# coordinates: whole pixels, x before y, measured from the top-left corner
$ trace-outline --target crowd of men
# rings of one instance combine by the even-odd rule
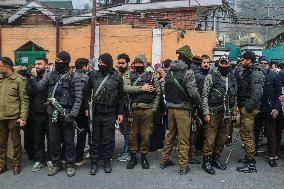
[[[126,53],[117,56],[117,63],[114,68],[113,57],[107,53],[100,55],[97,65],[99,69],[94,69],[85,58],[76,59],[74,71],[70,66],[71,58],[68,52],[62,51],[57,54],[54,66],[50,66],[46,58],[38,58],[30,69],[24,70],[15,67],[11,59],[7,57],[1,57],[0,62],[0,174],[7,172],[7,144],[9,135],[13,145],[13,174],[19,174],[22,170],[21,156],[22,158],[20,128],[24,129],[25,142],[24,147],[28,154],[29,159],[35,162],[31,170],[35,173],[47,164],[49,177],[55,175],[64,168],[70,177],[75,175],[75,166],[82,166],[86,161],[86,142],[89,147],[88,155],[91,160],[90,175],[96,175],[99,161],[103,162],[105,173],[111,173],[115,147],[115,129],[117,125],[124,138],[124,148],[117,160],[127,162],[126,169],[133,169],[137,164],[137,153],[139,153],[142,169],[149,169],[150,165],[147,156],[149,152],[161,149],[160,169],[175,165],[170,155],[177,144],[178,153],[179,175],[186,175],[189,171],[189,165],[202,163],[192,157],[195,146],[195,152],[203,155],[202,168],[209,174],[215,175],[215,168],[226,171],[226,164],[220,158],[225,144],[232,142],[232,123],[236,122],[237,114],[240,118],[240,125],[239,134],[243,142],[246,155],[244,159],[239,160],[240,165],[236,171],[247,173],[257,172],[255,157],[258,153],[260,142],[259,137],[264,130],[267,137],[267,148],[268,162],[271,167],[276,167],[282,140],[283,110],[283,94],[282,87],[284,79],[284,72],[272,66],[272,62],[266,57],[257,57],[251,50],[244,53],[237,64],[232,64],[227,56],[223,56],[213,64],[208,55],[193,56],[188,45],[176,50],[179,59],[173,61],[168,59],[161,64],[151,65],[144,54],[138,54],[132,62]]]

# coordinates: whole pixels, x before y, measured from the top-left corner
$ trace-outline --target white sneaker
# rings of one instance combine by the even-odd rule
[[[125,162],[130,160],[130,155],[127,153],[125,153],[121,155],[118,159],[118,161]]]
[[[52,161],[48,161],[47,164],[48,168],[54,167],[53,166],[53,165]]]
[[[45,166],[40,162],[35,162],[35,164],[33,166],[31,171],[33,172],[37,172],[38,171],[43,167]]]

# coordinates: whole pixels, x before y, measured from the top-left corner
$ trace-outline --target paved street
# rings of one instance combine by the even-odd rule
[[[152,188],[159,189],[172,188],[176,189],[183,188],[199,188],[208,189],[223,188],[258,189],[263,188],[284,189],[284,160],[280,158],[278,167],[272,168],[266,163],[264,157],[257,157],[257,164],[258,174],[242,174],[234,170],[238,164],[237,159],[244,156],[240,141],[238,141],[236,149],[233,154],[226,171],[217,171],[217,175],[213,176],[207,174],[201,169],[201,165],[193,165],[189,174],[185,176],[178,175],[178,167],[176,166],[161,170],[159,167],[160,152],[150,153],[149,157],[151,166],[149,170],[142,170],[140,163],[139,165],[132,170],[126,170],[126,163],[115,161],[113,163],[113,173],[108,175],[104,173],[103,169],[100,169],[96,176],[91,176],[88,174],[90,162],[79,168],[73,178],[69,178],[66,176],[64,171],[53,177],[48,177],[46,167],[36,173],[31,173],[32,162],[27,160],[26,153],[24,156],[24,171],[18,176],[14,176],[11,170],[0,176],[0,189],[74,189],[92,189],[96,188],[107,189],[114,189],[118,188],[125,189],[127,188],[132,189]],[[117,133],[117,148],[119,152],[122,148],[122,137]],[[227,146],[223,155],[227,157],[228,151]],[[201,156],[197,158],[201,160]]]

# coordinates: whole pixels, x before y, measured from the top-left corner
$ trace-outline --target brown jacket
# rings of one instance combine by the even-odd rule
[[[29,101],[28,97],[26,93],[26,82],[25,78],[19,75],[18,75],[15,70],[9,77],[0,77],[0,120],[22,119],[25,120],[27,119],[29,103]]]

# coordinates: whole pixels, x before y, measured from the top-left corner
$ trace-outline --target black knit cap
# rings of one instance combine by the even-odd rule
[[[56,61],[55,62],[61,63],[65,63],[69,64],[71,62],[71,58],[69,53],[65,51],[61,51],[63,52],[59,52],[56,57]]]
[[[0,57],[0,61],[4,64],[8,66],[12,66],[11,67],[13,66],[13,62],[10,58],[6,57]]]
[[[250,59],[252,62],[253,63],[257,62],[256,61],[256,56],[254,52],[250,51],[246,51],[242,56],[243,59]]]
[[[107,53],[103,53],[105,54],[101,54],[99,57],[99,61],[100,60],[109,67],[113,67],[113,60],[111,55]]]

